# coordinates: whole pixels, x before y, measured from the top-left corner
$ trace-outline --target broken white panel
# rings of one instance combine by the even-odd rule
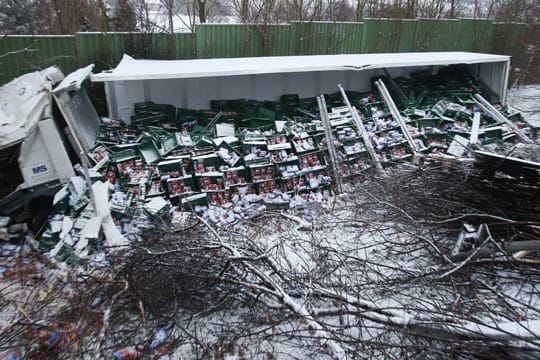
[[[81,255],[86,248],[87,248],[88,244],[89,243],[88,238],[81,236],[76,244],[74,248],[74,253],[79,257],[81,257]]]
[[[286,122],[287,121],[277,120],[279,121],[275,121],[275,125],[277,133],[281,133],[285,130]]]
[[[85,226],[81,232],[81,238],[92,239],[98,239],[100,234],[101,224],[101,216],[98,215],[90,219],[85,225]]]
[[[64,242],[65,241],[61,240],[54,246],[54,248],[50,250],[49,255],[52,258],[56,257],[56,256],[60,251],[63,247],[64,246]]]
[[[69,74],[55,87],[54,92],[58,93],[66,91],[75,91],[80,89],[83,83],[91,74],[94,67],[94,63],[79,69]]]
[[[149,212],[152,215],[157,215],[158,213],[169,205],[169,202],[164,199],[165,198],[160,197],[156,197],[144,205],[145,210]]]
[[[182,146],[194,146],[194,143],[190,135],[186,134],[183,134],[176,131],[175,136],[178,144]]]
[[[466,150],[469,143],[469,140],[464,137],[459,135],[455,135],[446,153],[457,157],[462,157],[464,154]]]
[[[480,112],[474,112],[472,126],[470,137],[470,141],[469,141],[471,145],[475,145],[478,141],[479,132],[480,126],[480,120],[481,116]]]
[[[62,232],[62,226],[63,222],[62,219],[61,219],[54,218],[49,221],[50,232],[53,234]]]
[[[84,257],[88,252],[87,246],[91,240],[98,240],[100,233],[102,220],[102,216],[98,215],[89,220],[85,225],[80,234],[80,238],[74,248],[76,255],[80,257]]]
[[[218,137],[213,140],[214,144],[217,146],[224,142],[228,144],[231,144],[236,142],[240,140],[237,137],[233,136],[225,136],[223,137]]]
[[[64,217],[62,220],[62,228],[59,236],[60,240],[63,240],[70,232],[74,225],[74,223],[70,216],[64,216]]]
[[[76,193],[72,195],[76,195],[80,197],[85,195],[87,189],[85,180],[81,177],[79,176],[75,176],[71,178],[70,177],[70,181],[69,188],[75,192]]]
[[[10,116],[4,116],[7,114],[0,114],[0,149],[6,148],[21,142],[36,130],[38,124],[42,117],[44,111],[50,104],[50,96],[46,93],[42,93],[37,95],[19,108],[15,113]]]
[[[235,133],[235,129],[233,124],[223,123],[218,123],[220,124],[216,124],[216,136],[219,137],[227,137],[229,136],[234,137]]]
[[[55,195],[53,201],[53,206],[54,206],[60,202],[62,200],[68,196],[69,196],[68,186],[67,184],[61,188]]]
[[[105,182],[97,181],[92,187],[94,193],[95,199],[96,212],[97,216],[101,216],[101,223],[105,238],[105,246],[114,247],[124,246],[128,244],[128,240],[123,236],[115,224],[110,213],[109,201],[109,182]]]

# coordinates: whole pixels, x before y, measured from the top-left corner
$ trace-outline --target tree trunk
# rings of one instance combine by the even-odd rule
[[[200,23],[206,23],[206,11],[205,7],[206,3],[206,0],[198,0],[199,12],[199,17]]]
[[[105,5],[103,0],[99,0],[99,5],[101,17],[101,30],[103,33],[107,33],[108,31],[108,21],[106,9]]]
[[[58,20],[58,22],[60,29],[61,34],[66,34],[66,31],[63,19],[63,15],[58,5],[57,0],[53,0],[53,3],[55,14]]]
[[[248,23],[249,21],[249,0],[242,0],[241,5],[241,19],[242,23]]]

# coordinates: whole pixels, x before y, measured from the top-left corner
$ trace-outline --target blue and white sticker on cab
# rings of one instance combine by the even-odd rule
[[[36,176],[39,175],[43,174],[49,171],[46,164],[42,164],[34,167],[32,167],[32,174]]]

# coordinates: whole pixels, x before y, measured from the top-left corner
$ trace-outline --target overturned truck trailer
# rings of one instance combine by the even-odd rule
[[[115,69],[92,75],[91,80],[95,82],[104,82],[110,118],[120,118],[129,123],[135,103],[147,101],[169,104],[182,108],[199,109],[207,109],[210,100],[245,98],[260,100],[278,99],[282,94],[297,94],[301,97],[313,97],[321,94],[337,92],[337,83],[349,91],[365,92],[370,90],[370,79],[379,76],[397,77],[410,75],[413,71],[426,70],[434,74],[444,66],[461,64],[497,96],[503,105],[506,101],[506,94],[510,65],[510,56],[465,52],[425,52],[421,53],[395,53],[262,57],[185,60],[137,60],[125,55]]]

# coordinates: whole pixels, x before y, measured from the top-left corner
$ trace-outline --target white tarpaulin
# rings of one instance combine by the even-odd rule
[[[59,69],[53,67],[40,71],[27,74],[13,80],[0,88],[0,149],[8,147],[21,142],[33,132],[42,116],[44,109],[50,105],[51,98],[50,93],[51,87],[54,82],[61,80],[63,76]]]
[[[95,82],[105,82],[110,118],[120,118],[129,123],[135,103],[145,101],[170,104],[179,107],[195,109],[208,109],[210,100],[245,98],[260,100],[277,100],[281,94],[297,94],[301,97],[313,97],[320,94],[337,92],[337,84],[342,84],[345,89],[353,91],[369,91],[371,77],[386,75],[383,68],[393,76],[408,76],[413,71],[421,69],[430,69],[434,71],[443,66],[457,64],[465,64],[471,73],[478,77],[500,97],[501,101],[505,102],[510,56],[464,52],[425,52],[421,53],[394,53],[261,57],[183,60],[137,60],[125,55],[115,69],[92,75],[91,80]]]

